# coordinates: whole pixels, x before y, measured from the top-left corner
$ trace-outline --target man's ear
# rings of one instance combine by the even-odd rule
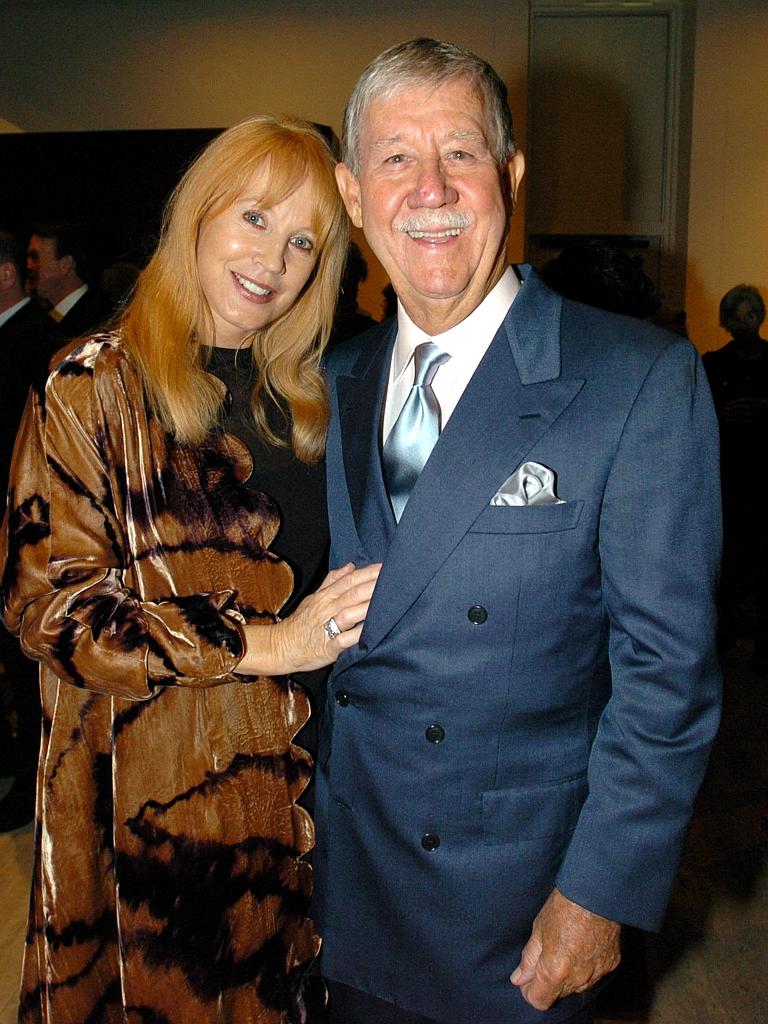
[[[74,257],[70,254],[66,254],[66,255],[59,257],[57,261],[62,272],[67,275],[75,271],[75,262]]]
[[[349,217],[356,228],[362,228],[362,217],[360,197],[360,186],[357,178],[344,163],[338,163],[335,170],[338,187]]]
[[[506,164],[506,171],[508,195],[510,203],[510,209],[514,210],[517,194],[525,172],[525,161],[522,152],[518,150],[509,159]]]
[[[17,278],[17,271],[15,265],[10,261],[0,263],[0,291],[6,291],[15,286]]]

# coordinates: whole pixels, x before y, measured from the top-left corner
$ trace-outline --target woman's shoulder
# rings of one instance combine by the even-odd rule
[[[75,381],[88,382],[95,387],[109,387],[113,381],[132,390],[133,385],[138,383],[138,374],[132,358],[123,341],[119,331],[106,331],[72,341],[57,352],[50,364],[50,375],[48,381],[48,389],[70,388]]]
[[[119,366],[127,360],[119,331],[105,331],[69,342],[55,354],[50,365],[51,375],[62,377],[87,374],[92,375],[96,372]]]
[[[141,391],[138,373],[118,331],[109,331],[82,338],[70,343],[58,352],[52,360],[45,392],[47,396],[46,405],[50,405],[51,396],[57,395],[67,404],[77,408],[92,401],[95,395],[112,396],[112,400],[133,404]]]

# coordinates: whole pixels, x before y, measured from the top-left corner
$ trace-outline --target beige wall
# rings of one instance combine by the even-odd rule
[[[98,0],[94,2],[3,0],[0,21],[0,131],[13,127],[26,131],[208,127],[232,124],[253,112],[290,113],[332,126],[339,133],[344,102],[359,72],[372,57],[392,43],[418,35],[444,37],[474,50],[493,63],[512,92],[512,108],[521,127],[525,115],[528,41],[528,0],[320,0]],[[361,296],[373,315],[380,316],[380,290],[386,280],[371,258],[369,281]],[[523,258],[522,218],[517,216],[511,248],[513,259]]]
[[[702,350],[720,347],[728,337],[718,325],[718,301],[731,286],[743,282],[757,284],[768,304],[768,5],[765,0],[698,0],[686,304],[690,334]]]
[[[333,126],[338,132],[344,100],[359,70],[375,54],[392,42],[422,33],[450,38],[479,52],[495,65],[511,89],[513,109],[524,148],[528,51],[528,0],[318,0],[98,0],[94,2],[4,0],[0,20],[0,130],[32,131],[216,126],[229,124],[257,110],[295,113]],[[745,279],[768,291],[768,108],[765,85],[768,62],[768,17],[765,0],[698,0],[695,64],[693,139],[686,304],[691,335],[703,349],[721,344],[726,336],[717,326],[718,299],[732,285]],[[363,293],[364,303],[378,316],[382,276],[371,262],[371,278]],[[523,251],[522,216],[516,215],[510,254],[520,260]]]

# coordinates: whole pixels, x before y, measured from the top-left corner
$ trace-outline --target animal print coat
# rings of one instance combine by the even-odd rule
[[[291,741],[310,713],[304,692],[287,680],[232,675],[243,651],[240,624],[272,621],[292,590],[292,570],[268,550],[279,524],[270,498],[242,486],[250,471],[250,457],[241,442],[219,431],[197,449],[173,443],[144,405],[137,375],[113,334],[90,339],[66,358],[49,378],[45,396],[33,395],[27,407],[12,467],[8,512],[0,548],[4,618],[29,655],[40,661],[44,723],[38,782],[36,858],[22,981],[20,1021],[53,1024],[268,1024],[289,1019],[300,977],[320,945],[306,913],[311,867],[299,858],[313,847],[312,821],[295,802],[307,783],[312,760]]]

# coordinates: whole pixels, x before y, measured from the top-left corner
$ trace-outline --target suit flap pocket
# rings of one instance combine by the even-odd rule
[[[470,528],[469,533],[517,533],[524,534],[553,532],[573,529],[578,522],[583,507],[584,501],[575,501],[562,504],[553,504],[518,506],[488,506],[483,510]]]
[[[481,796],[483,832],[486,843],[503,843],[554,836],[574,829],[588,791],[587,772],[573,778],[541,786],[519,787],[482,792]]]

